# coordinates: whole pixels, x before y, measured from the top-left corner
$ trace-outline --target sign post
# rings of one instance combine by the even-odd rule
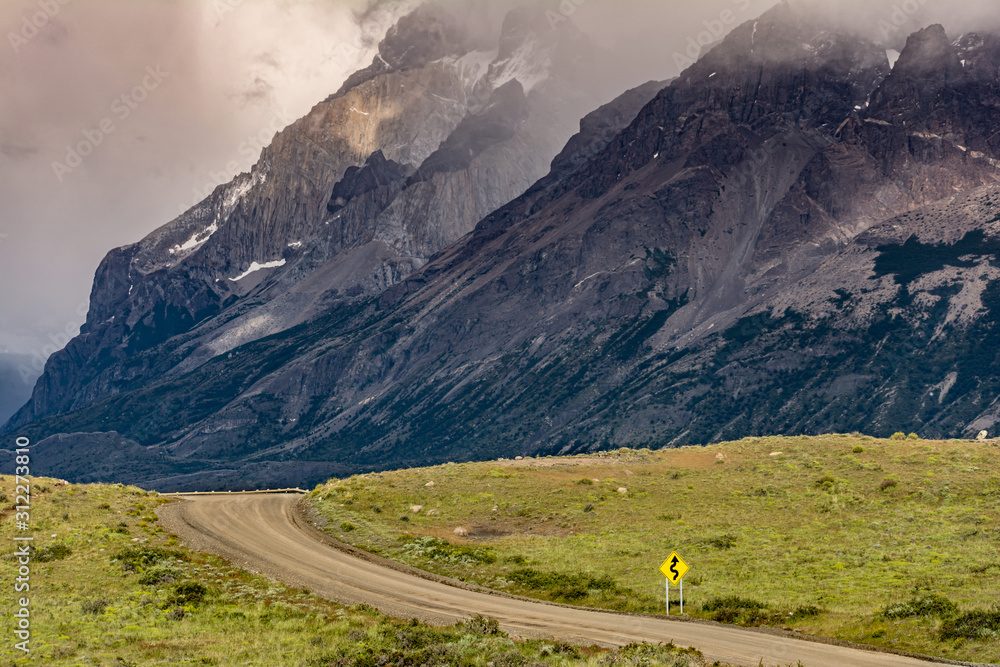
[[[683,615],[683,588],[682,579],[691,568],[680,557],[675,550],[660,566],[659,570],[665,577],[666,605],[666,614],[670,615],[669,595],[670,585],[674,584],[678,586],[680,591],[680,610]]]

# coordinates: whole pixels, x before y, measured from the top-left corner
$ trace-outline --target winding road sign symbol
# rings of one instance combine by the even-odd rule
[[[690,568],[676,552],[673,552],[659,568],[660,572],[666,577],[671,584],[677,585],[690,569]]]

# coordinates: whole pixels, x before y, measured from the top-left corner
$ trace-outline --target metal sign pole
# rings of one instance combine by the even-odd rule
[[[680,595],[680,614],[683,615],[683,580],[681,579],[679,583]]]
[[[669,580],[665,578],[666,596],[665,595],[666,603],[666,613],[669,617],[670,613],[669,598]]]

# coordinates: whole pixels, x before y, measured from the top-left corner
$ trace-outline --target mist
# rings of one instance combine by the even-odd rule
[[[118,0],[5,0],[0,7],[0,191],[0,355],[23,354],[37,372],[47,356],[64,345],[84,320],[94,271],[110,249],[137,241],[252,165],[273,135],[336,90],[351,73],[371,63],[381,38],[397,18],[417,5],[415,1],[202,0],[125,2]],[[707,30],[718,37],[769,9],[777,0],[710,0],[694,3],[677,0],[549,0],[545,4],[552,27],[571,21],[605,50],[608,97],[641,83],[677,76],[681,55]],[[999,23],[992,3],[931,0],[854,0],[831,2],[792,0],[834,23],[900,48],[907,35],[930,22],[943,22],[953,35]],[[504,12],[513,2],[450,1],[449,5],[482,31],[497,30]],[[87,138],[93,151],[74,159],[69,148]],[[22,391],[34,380],[24,375]]]

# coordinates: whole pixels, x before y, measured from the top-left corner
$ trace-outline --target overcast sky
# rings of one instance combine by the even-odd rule
[[[372,61],[377,43],[396,16],[412,5],[410,0],[375,2],[340,0],[0,0],[0,259],[0,352],[41,353],[83,321],[94,271],[109,249],[139,240],[209,193],[219,183],[250,167],[273,134],[340,87],[347,75]],[[620,91],[650,79],[664,79],[678,74],[675,55],[706,29],[729,29],[762,13],[776,0],[564,0],[562,13],[613,53]],[[996,15],[995,3],[946,0],[908,0],[920,16],[902,15],[911,31],[933,16],[965,27],[978,24],[973,15]],[[880,20],[892,20],[894,1],[837,1],[821,5],[874,31]],[[66,150],[88,137],[98,146],[78,161]]]

